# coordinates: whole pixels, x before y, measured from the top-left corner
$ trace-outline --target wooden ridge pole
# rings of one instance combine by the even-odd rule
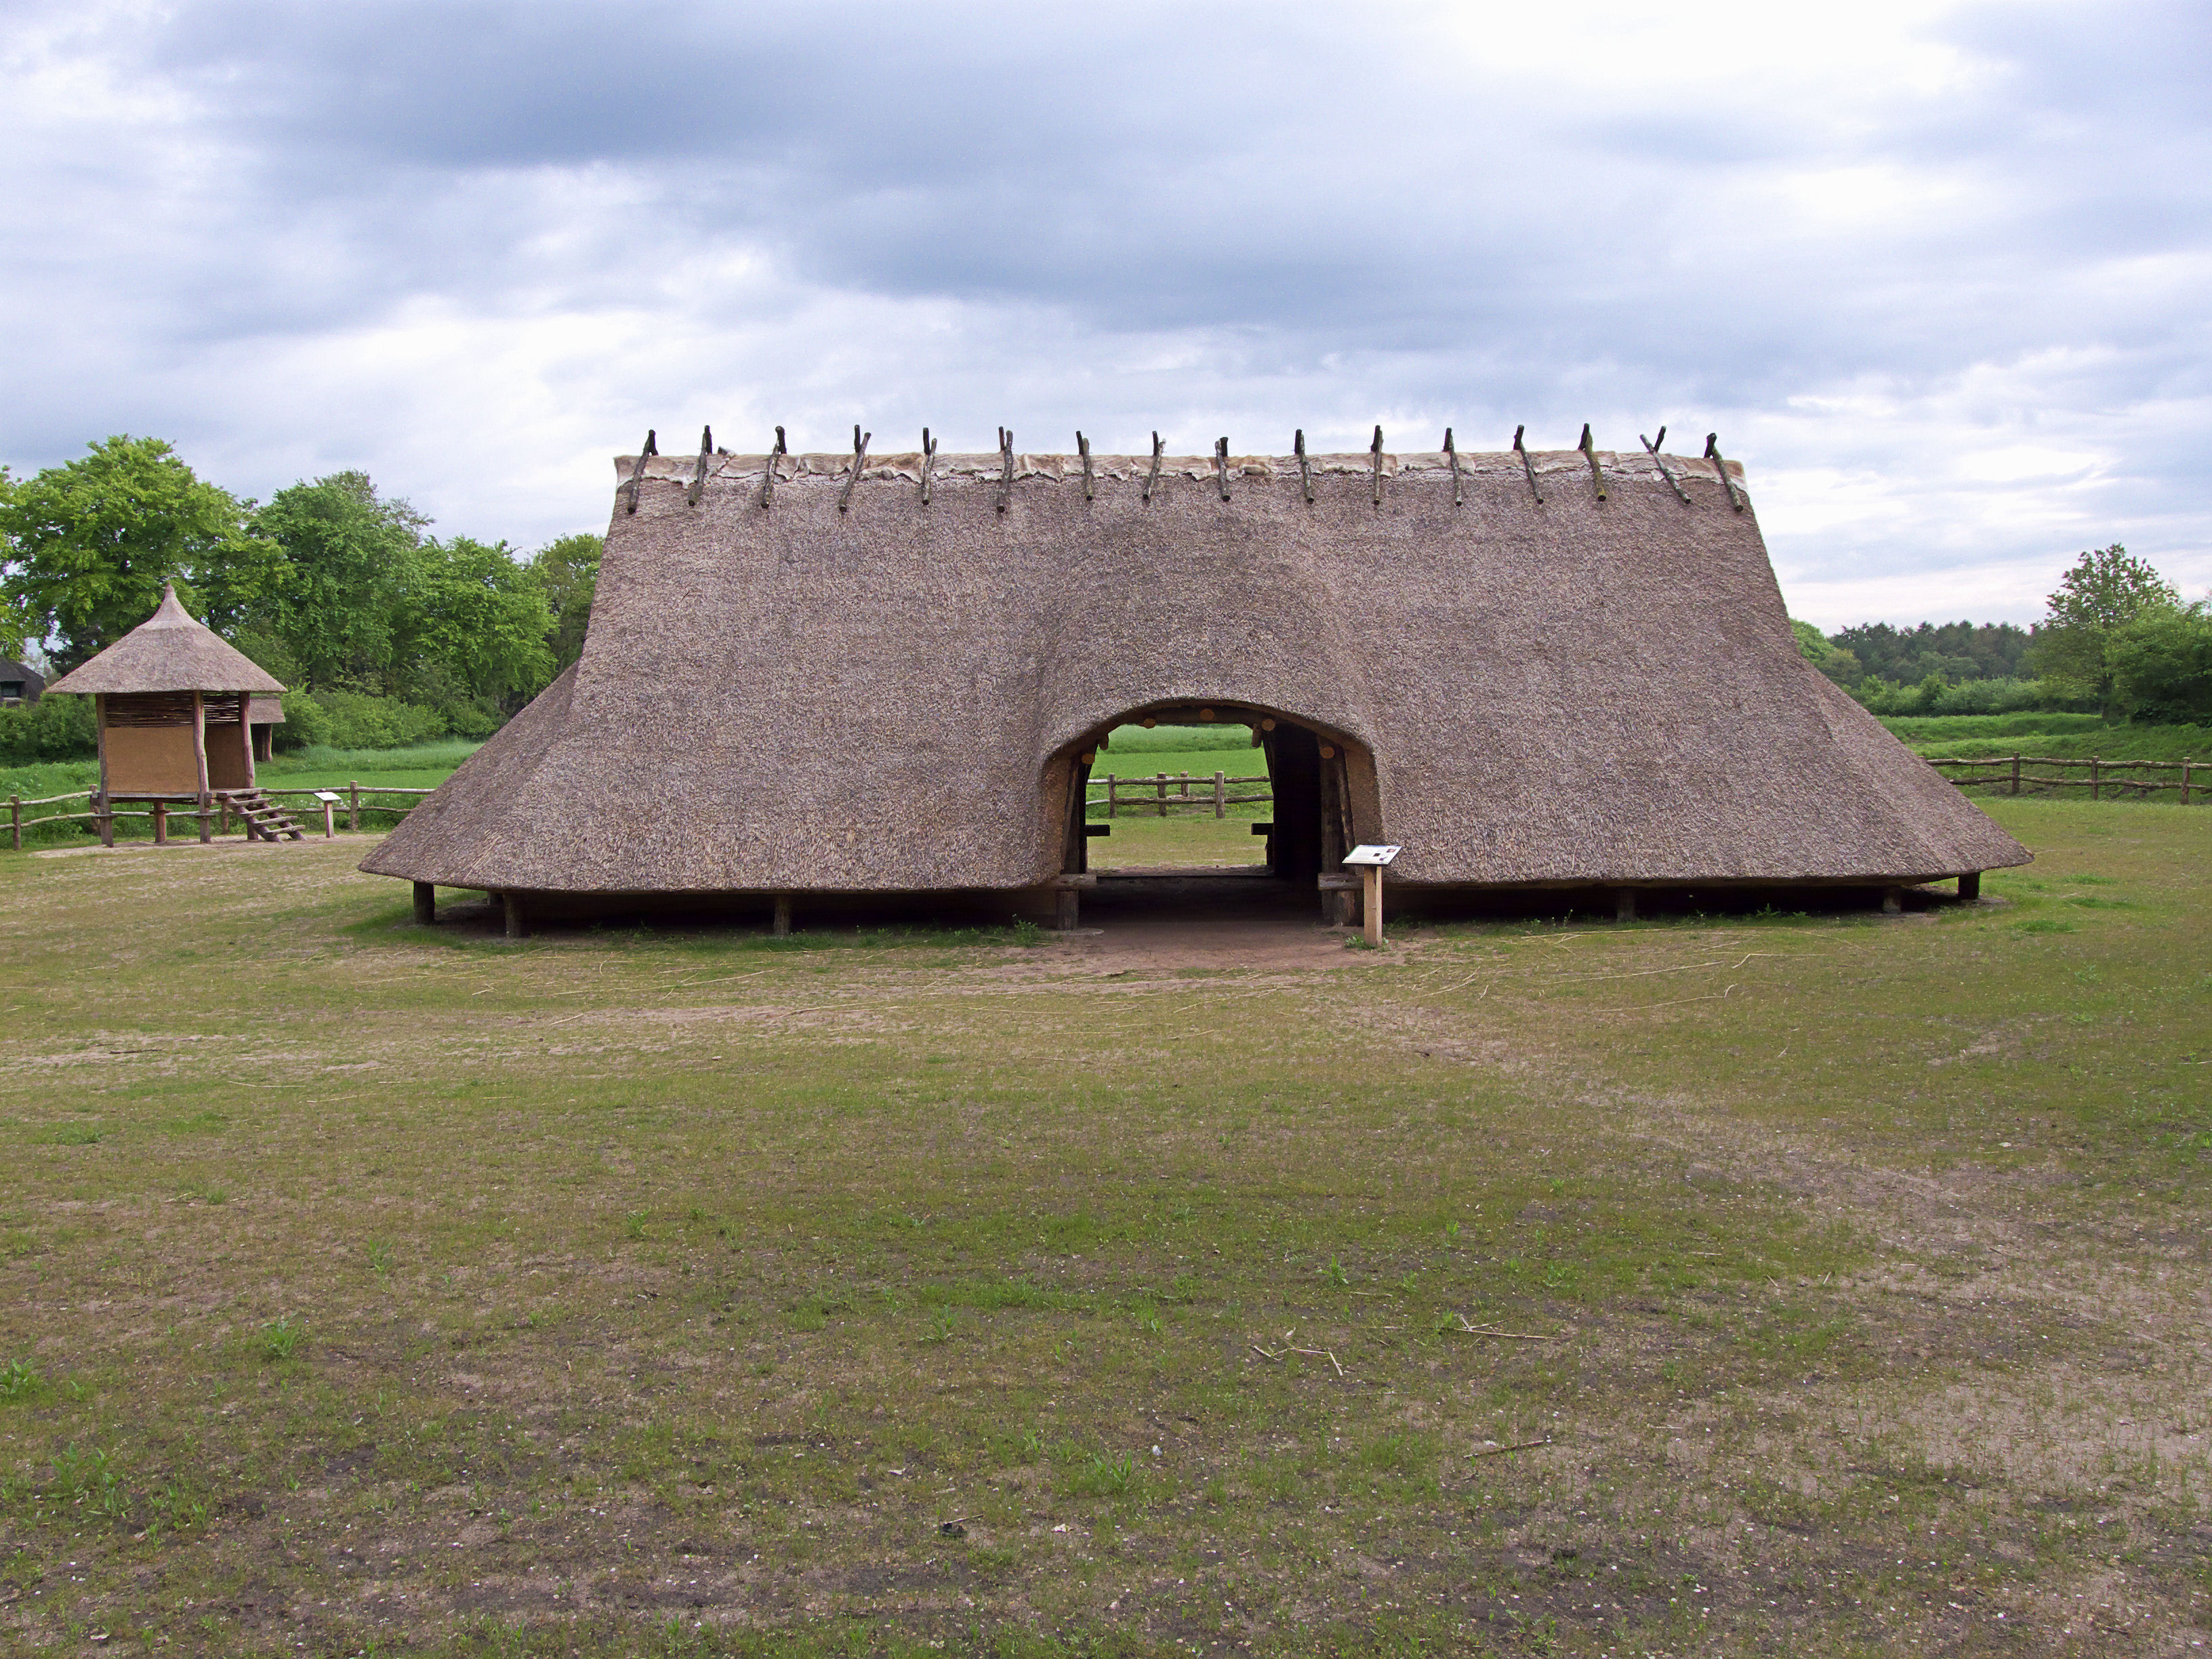
[[[1543,505],[1544,500],[1533,465],[1533,462],[1523,443],[1524,426],[1516,426],[1511,447],[1522,459],[1528,482],[1536,505]]]
[[[1608,499],[1607,489],[1601,471],[1590,424],[1585,422],[1577,447],[1585,455],[1592,477],[1596,500],[1602,502]]]

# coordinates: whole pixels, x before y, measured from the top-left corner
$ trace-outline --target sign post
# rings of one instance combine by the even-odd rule
[[[1363,879],[1364,936],[1368,945],[1380,947],[1383,942],[1382,926],[1382,878],[1383,869],[1394,861],[1402,849],[1398,844],[1361,844],[1343,859],[1344,866],[1358,869]]]
[[[321,790],[315,792],[316,798],[321,805],[325,824],[325,839],[334,838],[334,811],[341,798],[336,792]]]

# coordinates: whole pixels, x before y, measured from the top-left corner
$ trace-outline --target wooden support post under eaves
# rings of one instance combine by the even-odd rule
[[[1637,916],[1637,896],[1634,889],[1624,887],[1615,890],[1616,921],[1623,923],[1634,921]]]
[[[211,839],[209,817],[210,804],[210,783],[205,738],[205,714],[204,693],[196,690],[193,693],[193,739],[197,782],[199,840],[204,843]]]
[[[425,882],[414,882],[412,885],[413,913],[416,922],[424,926],[433,925],[435,921],[434,884]]]
[[[775,937],[788,937],[792,929],[792,908],[790,897],[786,894],[779,894],[775,896],[772,928]]]
[[[95,694],[94,707],[100,768],[100,834],[103,846],[112,847],[114,839],[110,781],[109,749],[106,722],[107,700],[106,694]]]
[[[1978,899],[1980,895],[1980,872],[1970,872],[1960,874],[1958,878],[1958,897],[1963,901],[1974,901]]]
[[[521,900],[514,891],[501,893],[505,936],[512,939],[520,939],[527,937],[527,922]]]

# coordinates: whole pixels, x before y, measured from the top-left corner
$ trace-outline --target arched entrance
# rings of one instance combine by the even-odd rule
[[[1170,699],[1134,706],[1095,723],[1083,735],[1054,752],[1044,770],[1048,807],[1065,826],[1063,873],[1079,876],[1092,870],[1091,842],[1113,826],[1094,817],[1092,778],[1112,731],[1125,726],[1210,728],[1238,732],[1264,768],[1270,799],[1264,840],[1256,860],[1273,879],[1315,893],[1318,877],[1338,871],[1345,853],[1362,840],[1380,837],[1380,812],[1373,754],[1366,744],[1340,728],[1279,708],[1232,700]]]

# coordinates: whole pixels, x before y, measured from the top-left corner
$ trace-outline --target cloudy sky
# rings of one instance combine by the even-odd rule
[[[0,2],[0,145],[14,198],[0,276],[0,457],[21,476],[119,430],[169,437],[202,475],[259,497],[298,478],[358,466],[455,532],[526,545],[605,522],[613,455],[653,427],[678,450],[711,420],[724,446],[756,450],[780,422],[799,448],[844,449],[855,420],[902,448],[929,422],[952,448],[990,449],[1003,422],[1025,450],[1145,448],[1156,427],[1178,452],[1286,450],[1295,426],[1323,447],[1360,448],[1378,420],[1395,447],[1504,447],[1516,424],[1563,448],[1591,421],[1601,447],[1632,449],[1663,422],[1688,453],[1713,429],[1744,464],[1792,611],[1820,623],[2029,618],[2075,552],[2121,539],[2198,594],[2212,584],[2212,19],[2195,4],[1756,5],[581,6],[555,0],[148,4]]]

